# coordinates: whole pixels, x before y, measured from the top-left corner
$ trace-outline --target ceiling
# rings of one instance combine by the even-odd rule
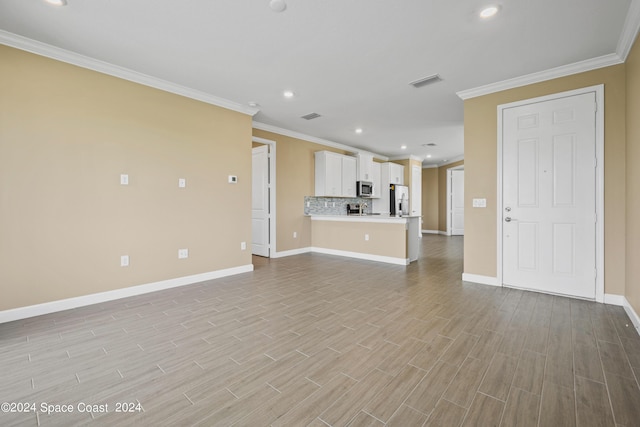
[[[455,93],[607,55],[619,55],[619,41],[629,32],[627,18],[633,0],[409,0],[286,0],[287,10],[278,14],[269,7],[269,0],[109,0],[95,1],[69,0],[66,7],[55,7],[42,0],[0,0],[0,42],[16,35],[89,57],[224,100],[253,113],[250,102],[259,103],[253,120],[267,127],[277,127],[395,158],[413,155],[425,160],[424,165],[442,163],[463,155],[463,101]],[[408,85],[412,81],[437,73],[443,80],[418,88]],[[479,11],[488,4],[499,4],[500,12],[488,20],[479,19]],[[308,121],[300,117],[313,112],[322,116]],[[294,91],[294,98],[284,99],[284,90]]]

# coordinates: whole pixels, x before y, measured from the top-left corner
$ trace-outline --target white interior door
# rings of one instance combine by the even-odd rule
[[[421,229],[422,229],[422,168],[416,165],[413,165],[411,171],[411,194],[410,201],[411,211],[411,215],[419,217],[418,226],[418,236],[422,237]]]
[[[464,235],[464,170],[457,169],[451,171],[451,208],[450,212],[451,218],[451,235]]]
[[[596,160],[595,93],[582,94],[503,109],[503,195],[503,227],[502,236],[503,284],[511,286],[586,298],[595,298],[596,244]]]
[[[256,255],[269,257],[269,170],[268,145],[252,148],[252,253]]]

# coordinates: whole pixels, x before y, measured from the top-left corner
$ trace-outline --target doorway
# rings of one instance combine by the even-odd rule
[[[447,236],[464,235],[464,165],[460,165],[452,168],[447,169]]]
[[[603,142],[603,86],[578,90],[499,106],[499,132],[498,151],[499,155],[498,258],[499,283],[506,286],[587,299],[604,300],[602,247],[603,237],[603,169],[602,164]]]
[[[275,199],[276,194],[275,175],[275,156],[276,142],[257,137],[253,137],[252,160],[252,254],[264,257],[269,257],[276,251],[275,238],[275,214],[276,210]]]

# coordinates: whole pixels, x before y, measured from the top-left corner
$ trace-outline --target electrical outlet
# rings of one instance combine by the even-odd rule
[[[297,238],[297,233],[295,230],[293,233],[293,237],[294,239]]]
[[[365,234],[364,239],[366,240],[364,241],[369,241],[369,234]]]
[[[310,203],[308,200],[306,203],[306,207],[310,207]]]
[[[129,181],[128,179],[128,175],[126,174],[121,174],[120,177],[120,184],[123,185],[128,185]]]
[[[129,266],[129,257],[128,255],[125,255],[121,256],[120,266],[123,267],[125,267]]]
[[[179,178],[178,183],[178,187],[181,188],[185,188],[186,186],[186,179],[184,178]]]
[[[335,202],[334,201],[332,207],[335,208],[336,204],[335,206]]]
[[[328,207],[328,202],[325,202],[324,204],[325,206],[324,205],[325,208]]]
[[[188,249],[186,248],[184,249],[179,249],[178,252],[178,258],[180,259],[184,259],[188,258]]]
[[[241,242],[241,250],[244,250],[242,251],[246,250],[246,242]]]

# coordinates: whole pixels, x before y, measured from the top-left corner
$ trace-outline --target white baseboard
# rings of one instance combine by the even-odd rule
[[[462,280],[468,282],[476,283],[481,284],[493,286],[502,286],[498,283],[498,279],[495,277],[486,276],[466,273],[462,273]]]
[[[424,234],[439,234],[442,233],[438,230],[424,230],[424,229],[420,231]]]
[[[624,306],[626,298],[622,295],[610,294],[605,294],[604,297],[604,303],[607,304],[619,306]]]
[[[398,265],[408,265],[410,262],[408,258],[400,258],[376,255],[361,253],[346,251],[315,247],[311,247],[312,252],[333,255],[348,257],[366,260],[388,263]]]
[[[637,333],[640,335],[640,316],[635,311],[631,305],[625,297],[623,297],[624,299],[624,304],[623,306],[626,312],[633,324],[635,328]]]
[[[640,335],[640,317],[635,311],[625,296],[621,295],[609,294],[605,294],[604,303],[618,306],[622,306],[630,319],[637,333]]]
[[[278,258],[285,257],[302,254],[311,252],[312,251],[310,247],[304,247],[306,248],[302,248],[285,251],[282,251],[271,254],[271,258]]]
[[[55,301],[24,307],[0,311],[0,323],[8,322],[66,310],[124,298],[148,293],[192,284],[214,279],[253,271],[253,264],[241,266],[166,280],[109,291]]]
[[[450,236],[452,235],[448,232],[444,231],[438,231],[438,234],[446,236]]]

